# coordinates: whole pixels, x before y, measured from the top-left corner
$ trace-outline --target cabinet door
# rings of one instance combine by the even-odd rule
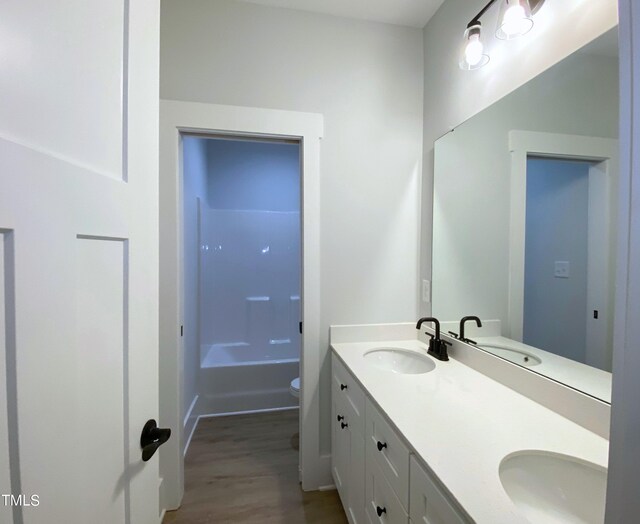
[[[348,431],[348,427],[343,427],[343,424],[348,424],[346,421],[345,409],[339,399],[334,396],[332,402],[332,475],[343,504],[346,508],[348,500],[348,495],[350,451],[350,436]]]
[[[349,481],[347,512],[349,516],[349,520],[354,524],[361,524],[365,522],[364,514],[365,510],[365,445],[363,435],[349,428],[350,449],[349,466]]]

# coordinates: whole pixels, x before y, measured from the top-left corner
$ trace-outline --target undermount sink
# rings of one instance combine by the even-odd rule
[[[525,518],[533,524],[602,524],[604,519],[607,472],[606,468],[565,455],[536,451],[526,451],[507,456],[500,465],[499,472],[501,482],[506,492]]]
[[[530,367],[538,365],[542,362],[540,358],[530,353],[506,346],[490,344],[483,344],[478,346],[488,351],[491,353],[501,357],[512,362],[523,366]]]
[[[421,374],[426,373],[435,369],[435,363],[428,357],[415,352],[398,348],[376,348],[365,353],[364,357],[372,366],[399,374]]]

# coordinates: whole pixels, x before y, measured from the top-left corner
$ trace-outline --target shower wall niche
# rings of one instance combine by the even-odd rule
[[[196,305],[197,314],[191,319],[198,334],[191,352],[198,357],[198,414],[212,414],[277,408],[297,405],[289,393],[289,384],[299,373],[301,302],[300,158],[298,143],[202,138],[190,137],[184,140],[202,140],[200,151],[204,156],[202,162],[185,162],[185,217],[191,209],[193,218],[191,231],[185,219],[185,250],[190,245],[198,251],[185,254],[194,258],[196,275],[185,274],[185,279],[191,279],[196,297],[185,296],[185,301]],[[201,183],[186,184],[189,176],[198,177],[197,169],[201,169]],[[186,165],[196,166],[193,174],[186,171]],[[196,237],[192,243],[186,242],[187,236]],[[188,186],[200,189],[189,192]]]

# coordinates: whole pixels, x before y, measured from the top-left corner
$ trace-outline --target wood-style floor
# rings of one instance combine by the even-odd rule
[[[253,524],[343,524],[348,522],[336,491],[316,492],[303,492],[298,481],[298,410],[290,411],[200,419],[185,460],[185,495],[180,509],[166,514],[163,524],[246,523]]]

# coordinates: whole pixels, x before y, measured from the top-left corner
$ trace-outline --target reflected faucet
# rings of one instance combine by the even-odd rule
[[[478,316],[464,316],[460,321],[459,334],[449,331],[449,334],[463,342],[476,345],[478,344],[475,341],[465,337],[465,323],[469,321],[475,321],[477,327],[482,327],[482,323]]]
[[[441,361],[448,361],[449,359],[447,349],[447,345],[452,345],[448,342],[440,339],[440,321],[434,317],[424,317],[419,319],[416,325],[416,329],[421,329],[422,324],[426,322],[432,322],[435,326],[435,336],[427,332],[424,333],[431,338],[430,339],[428,353],[430,355]]]

